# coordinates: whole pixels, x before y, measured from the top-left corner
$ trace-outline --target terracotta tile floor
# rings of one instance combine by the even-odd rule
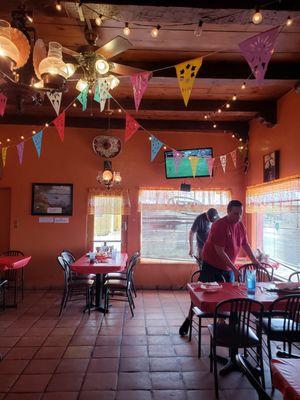
[[[128,306],[120,302],[114,302],[107,316],[94,312],[90,315],[81,313],[82,305],[81,301],[69,303],[62,317],[58,317],[61,293],[52,291],[25,292],[25,301],[15,309],[8,309],[0,315],[0,351],[5,357],[0,363],[0,399],[11,400],[94,400],[207,400],[214,399],[213,376],[209,371],[208,346],[209,341],[206,333],[203,338],[202,359],[197,359],[197,343],[194,337],[190,343],[186,338],[179,337],[178,330],[187,313],[189,306],[189,297],[185,291],[140,291],[136,300],[135,318],[131,318]],[[256,395],[245,378],[241,374],[234,372],[224,378],[220,377],[220,400],[257,399]],[[275,397],[281,398],[278,392]]]

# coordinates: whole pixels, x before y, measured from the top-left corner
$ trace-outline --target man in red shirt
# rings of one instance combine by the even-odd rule
[[[248,241],[246,231],[241,219],[243,212],[243,206],[241,202],[237,200],[231,200],[227,207],[227,215],[215,222],[212,226],[207,240],[204,246],[202,255],[203,259],[203,263],[199,281],[208,282],[215,281],[220,282],[224,279],[228,282],[233,282],[238,273],[238,271],[234,264],[235,262],[241,247],[242,247],[253,263],[260,265],[253,253]]]

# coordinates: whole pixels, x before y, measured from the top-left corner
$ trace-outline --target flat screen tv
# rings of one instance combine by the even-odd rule
[[[177,171],[176,170],[173,157],[173,151],[164,151],[165,165],[165,171],[167,179],[183,178],[193,178],[192,170],[189,159],[188,157],[193,156],[201,157],[197,166],[196,173],[195,177],[210,177],[209,172],[206,161],[204,159],[213,157],[213,150],[210,146],[205,148],[189,149],[183,150],[179,150],[183,156],[180,162],[179,167]]]

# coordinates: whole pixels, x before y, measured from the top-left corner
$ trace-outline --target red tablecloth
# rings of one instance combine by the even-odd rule
[[[71,266],[71,269],[75,272],[86,274],[104,274],[112,272],[119,272],[125,269],[126,263],[128,257],[126,253],[119,253],[116,258],[117,259],[108,258],[103,262],[94,261],[96,263],[91,264],[87,255],[84,256],[75,261]]]
[[[212,313],[215,311],[216,305],[220,302],[225,300],[229,300],[235,298],[248,298],[247,292],[246,288],[244,284],[237,286],[231,283],[222,283],[222,287],[215,292],[210,292],[200,289],[200,283],[189,283],[187,286],[191,299],[194,305],[199,307],[202,311]],[[273,287],[275,283],[264,282],[262,283],[257,283],[257,286],[255,296],[250,297],[260,302],[264,305],[265,309],[269,308],[272,302],[278,298],[278,294],[274,293],[266,292],[265,290],[261,290],[260,287],[263,288]]]
[[[271,368],[273,377],[273,381],[274,385],[283,395],[284,400],[300,400],[300,376],[299,378],[300,370],[300,359],[275,359],[271,361]]]
[[[17,269],[22,268],[28,265],[29,261],[31,260],[31,256],[3,256],[1,257],[0,258],[0,271],[3,271],[11,269]]]

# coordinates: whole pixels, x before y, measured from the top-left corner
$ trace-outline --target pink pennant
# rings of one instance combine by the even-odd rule
[[[179,167],[181,160],[183,156],[181,152],[176,150],[173,150],[173,156],[175,171],[178,172]]]
[[[231,157],[235,168],[236,168],[236,150],[234,150],[230,152]]]
[[[205,159],[208,167],[210,177],[212,176],[213,168],[213,167],[215,160],[214,158],[207,158]]]
[[[131,81],[133,88],[135,107],[136,111],[138,111],[141,100],[144,93],[147,87],[149,79],[150,73],[148,72],[140,72],[142,73],[135,74],[131,76]]]
[[[65,111],[63,111],[59,116],[52,121],[52,122],[55,126],[57,130],[61,140],[62,141],[64,140],[65,122]]]
[[[0,93],[0,115],[3,116],[6,108],[7,98],[3,93]]]
[[[239,44],[242,53],[249,65],[253,74],[259,83],[263,81],[269,62],[274,51],[275,42],[279,34],[279,27],[276,27],[264,32],[258,34],[247,39]]]
[[[125,136],[124,140],[125,142],[129,140],[136,132],[140,127],[140,125],[130,114],[126,113],[126,121]]]
[[[221,165],[224,173],[225,173],[226,169],[227,156],[225,155],[221,155],[220,158]]]
[[[24,141],[23,141],[17,145],[17,148],[19,160],[20,165],[22,165],[23,157],[24,145]]]

